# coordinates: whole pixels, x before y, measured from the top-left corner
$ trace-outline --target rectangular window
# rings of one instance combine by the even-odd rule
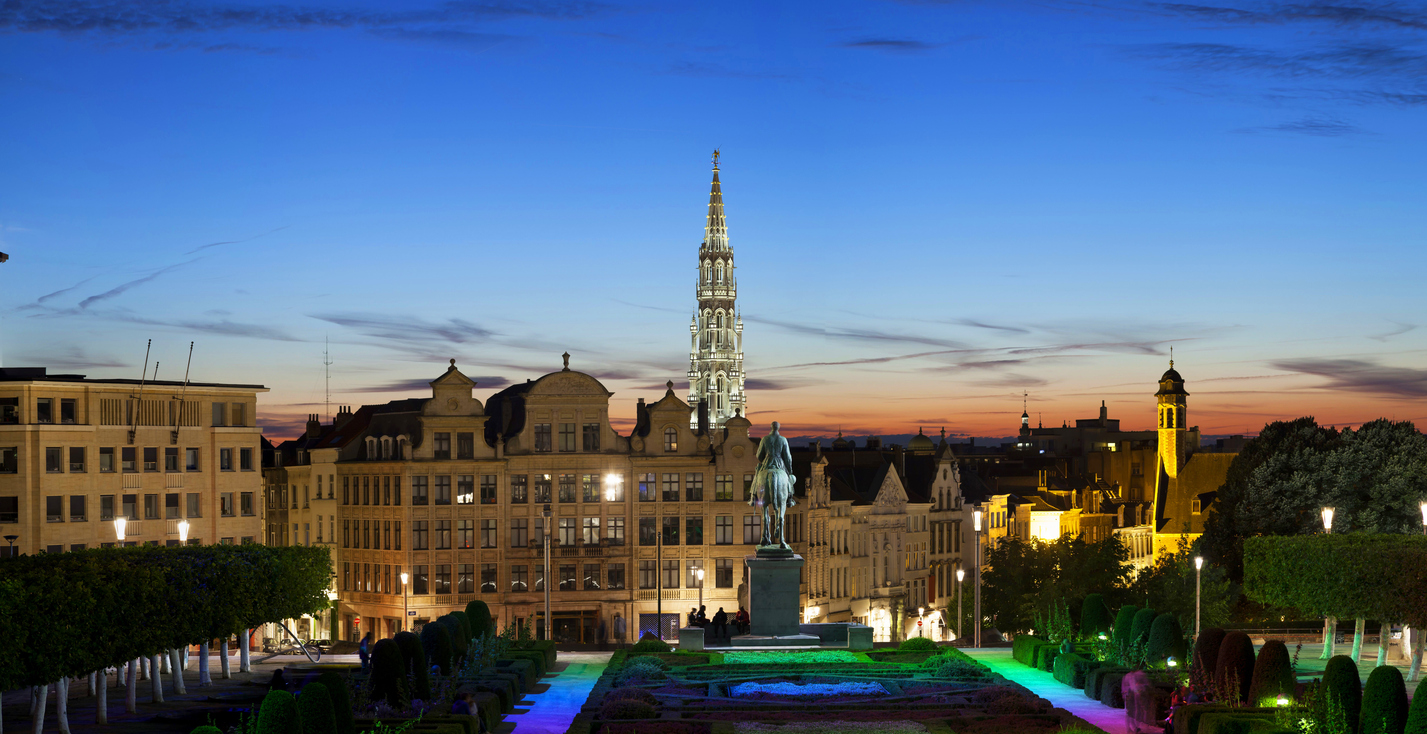
[[[665,559],[662,563],[661,576],[662,574],[662,586],[666,589],[675,589],[679,588],[680,575],[679,562],[677,559]]]
[[[536,565],[532,567],[534,579],[533,591],[540,592],[544,590],[544,570],[542,565]]]
[[[552,451],[552,436],[550,423],[539,423],[534,425],[534,451],[539,452],[548,452]]]
[[[350,477],[343,476],[343,480],[342,505],[351,505],[351,494]]]
[[[497,519],[483,519],[481,522],[481,548],[497,548]]]
[[[559,423],[559,450],[562,452],[573,452],[575,449],[575,423]]]
[[[386,550],[392,550],[392,525],[391,521],[383,521],[383,531],[382,548]]]
[[[242,471],[254,471],[253,460],[253,448],[244,447],[239,449],[239,469]]]
[[[663,542],[664,545],[679,545],[680,518],[677,515],[672,517],[664,517],[662,522]]]
[[[253,516],[255,512],[252,492],[242,492],[240,495],[240,511],[243,516]]]
[[[480,589],[481,593],[493,593],[497,591],[498,573],[497,563],[483,563],[481,569],[481,585]]]
[[[451,505],[451,476],[447,475],[439,475],[434,477],[434,505]]]
[[[481,475],[480,482],[480,504],[497,504],[497,475]]]
[[[136,472],[136,447],[122,447],[121,454],[122,471],[128,473]]]
[[[573,591],[577,589],[577,568],[575,564],[560,564],[558,568],[559,591]]]
[[[200,470],[199,448],[185,448],[185,471],[195,472]]]
[[[390,506],[391,502],[391,476],[385,476],[380,478],[382,486],[382,505]],[[375,478],[374,483],[377,481]]]
[[[350,563],[344,561],[343,565],[342,590],[351,590],[351,572]]]
[[[524,504],[528,502],[528,475],[520,474],[509,476],[512,504]]]
[[[53,398],[37,398],[36,423],[49,424],[54,423],[53,416]]]
[[[624,495],[624,476],[621,474],[610,474],[606,476],[605,495],[606,501],[613,502],[623,502],[625,498]]]
[[[412,550],[429,550],[428,533],[428,521],[422,520],[417,520],[412,523],[413,536],[412,545]]]
[[[621,590],[625,588],[625,564],[621,563],[612,563],[607,566],[607,580],[606,589],[611,590]]]
[[[457,593],[462,594],[467,594],[474,593],[474,564],[459,564],[457,568]]]
[[[600,424],[596,423],[584,423],[582,427],[582,449],[586,452],[598,452],[600,449]]]
[[[75,424],[77,420],[77,404],[75,399],[60,399],[60,422],[63,424]]]
[[[572,503],[576,501],[575,486],[576,475],[572,474],[559,474],[559,502],[564,503]]]
[[[576,518],[560,518],[558,521],[558,537],[559,545],[565,547],[571,547],[575,546],[577,528],[576,527]]]
[[[64,522],[63,511],[63,496],[46,496],[46,512],[47,522],[54,523]]]
[[[212,405],[212,426],[217,427],[222,427],[226,425],[227,412],[226,403],[214,402]]]
[[[350,521],[345,519],[344,518],[343,525],[342,539],[341,543],[343,548],[350,548]]]
[[[437,432],[434,436],[434,458],[438,460],[447,460],[451,458],[450,447],[450,433],[446,432]]]
[[[704,585],[702,575],[704,571],[702,559],[690,559],[686,561],[686,569],[685,588],[700,588]]]
[[[756,515],[745,515],[743,518],[743,544],[758,544],[761,540],[761,517]]]
[[[179,463],[178,448],[174,447],[165,447],[164,452],[164,470],[167,472],[179,472]]]
[[[368,475],[361,478],[362,486],[362,505],[372,505],[371,486],[371,479]]]
[[[12,474],[17,473],[18,467],[18,447],[0,447],[0,473],[7,474]]]
[[[731,474],[721,474],[715,476],[715,501],[733,501],[733,496],[732,482],[733,478]]]
[[[524,518],[511,519],[510,535],[512,548],[522,548],[528,546],[528,520]]]
[[[114,452],[114,447],[101,447],[99,455],[99,469],[101,473],[111,473],[115,471]]]
[[[434,593],[439,595],[451,593],[451,566],[448,564],[439,564],[435,566],[435,576]]]
[[[754,474],[745,474],[743,477],[743,501],[748,503],[752,498],[752,489]]]
[[[658,544],[658,530],[656,518],[650,517],[639,517],[640,543],[641,546],[653,546]]]
[[[86,496],[82,495],[70,495],[69,521],[74,522],[83,522],[87,521],[87,505]]]
[[[691,502],[699,502],[703,501],[703,493],[704,475],[701,473],[688,473],[685,477],[685,500]]]
[[[475,448],[474,433],[466,432],[456,433],[457,437],[457,459],[468,460],[474,459]]]
[[[145,519],[160,519],[159,495],[155,494],[144,494],[144,515]]]
[[[0,424],[13,425],[19,423],[19,398],[15,397],[8,397],[6,398],[0,398]]]
[[[126,494],[122,496],[121,509],[124,517],[128,520],[139,520],[138,509],[138,495],[134,494]]]
[[[657,585],[657,568],[655,560],[639,560],[640,589],[655,589]]]
[[[680,482],[680,475],[677,473],[664,473],[662,476],[662,499],[666,502],[677,502],[680,498],[679,486]]]
[[[638,489],[639,501],[644,502],[648,502],[655,501],[657,489],[656,482],[656,475],[651,473],[637,474],[638,484]]]
[[[393,550],[402,550],[401,540],[402,536],[401,521],[396,521],[394,524],[394,539]]]
[[[63,472],[63,468],[62,464],[63,458],[63,449],[60,447],[49,447],[45,449],[45,459],[46,471],[50,473],[59,473]]]
[[[402,495],[402,490],[401,485],[402,479],[400,476],[392,477],[392,504],[399,507],[402,503],[401,499]]]
[[[68,471],[74,473],[84,473],[86,470],[86,447],[70,447],[69,452],[69,462]]]
[[[232,421],[231,425],[240,427],[247,425],[246,410],[246,404],[242,403],[234,403],[232,406]]]
[[[463,549],[469,549],[474,548],[475,537],[475,524],[473,520],[465,519],[457,521],[457,547]]]
[[[525,565],[514,565],[510,567],[510,591],[516,593],[526,592],[528,589],[528,582],[527,569]]]
[[[429,593],[428,582],[428,567],[425,565],[416,565],[413,569],[413,594],[420,595],[425,595]]]
[[[726,545],[733,543],[733,529],[732,516],[716,516],[716,527],[715,544]]]
[[[428,504],[428,477],[424,476],[415,476],[411,478],[411,505],[424,506]]]
[[[609,545],[622,546],[625,544],[625,517],[612,517],[607,519],[605,543]]]
[[[186,498],[186,516],[190,518],[197,518],[201,517],[201,494],[197,493],[187,493]]]
[[[534,497],[533,501],[538,504],[545,504],[551,502],[551,490],[552,478],[550,474],[535,474],[534,477]]]
[[[100,508],[101,514],[100,521],[109,521],[115,518],[115,495],[101,495],[101,506]]]
[[[474,475],[459,475],[457,479],[457,494],[456,499],[458,504],[473,504],[475,500]]]
[[[716,564],[715,569],[716,573],[715,584],[716,588],[734,588],[733,574],[734,568],[734,559],[728,558],[720,558],[715,561]]]
[[[589,591],[595,591],[600,590],[600,567],[598,563],[584,563],[583,589]]]
[[[531,545],[536,546],[542,546],[545,540],[545,520],[536,520],[531,523],[530,529],[531,537]]]
[[[220,471],[233,471],[232,450],[231,448],[220,448]]]
[[[703,545],[702,535],[703,521],[702,516],[686,517],[685,528],[685,541],[686,545]]]
[[[601,538],[600,528],[601,524],[601,518],[597,517],[587,517],[582,519],[581,536],[581,540],[587,545],[599,545]]]
[[[600,497],[599,474],[581,474],[581,502],[596,502],[600,501]]]
[[[435,550],[447,550],[451,549],[451,520],[436,520],[434,525],[435,539]]]
[[[177,493],[166,493],[164,498],[165,502],[165,519],[180,519],[181,515],[180,508],[180,495]]]

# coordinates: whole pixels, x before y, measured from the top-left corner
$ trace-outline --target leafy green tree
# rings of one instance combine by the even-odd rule
[[[1112,537],[1092,542],[1081,536],[1058,538],[1052,541],[1006,538],[985,554],[987,569],[983,577],[982,611],[1002,631],[1023,632],[1033,627],[1036,614],[1047,616],[1055,602],[1082,599],[1092,593],[1101,593],[1116,601],[1122,595],[1128,573],[1128,552],[1118,538]]]
[[[1182,537],[1175,551],[1161,554],[1155,565],[1141,572],[1131,586],[1131,596],[1138,601],[1147,601],[1146,605],[1158,611],[1175,613],[1182,629],[1193,631],[1195,627],[1196,575],[1194,558],[1203,554],[1200,548],[1202,538],[1190,543]],[[1233,606],[1239,595],[1239,588],[1229,581],[1227,572],[1222,566],[1206,562],[1201,572],[1201,628],[1221,626],[1229,623]]]

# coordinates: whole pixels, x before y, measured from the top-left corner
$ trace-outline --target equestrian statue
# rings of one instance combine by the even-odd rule
[[[794,492],[796,477],[791,473],[792,465],[790,448],[786,439],[779,434],[779,423],[775,421],[771,423],[771,432],[762,439],[757,450],[756,457],[759,463],[754,477],[749,505],[762,507],[762,535],[760,547],[775,547],[791,551],[785,537],[785,514],[787,509],[795,505]],[[776,517],[776,534],[772,521]]]

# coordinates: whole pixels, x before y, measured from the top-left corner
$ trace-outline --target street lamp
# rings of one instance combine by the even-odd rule
[[[973,528],[975,533],[974,556],[976,579],[974,590],[973,618],[974,628],[974,647],[979,649],[981,645],[981,606],[980,601],[981,591],[980,587],[981,549],[979,538],[981,531],[983,511],[976,508],[973,513]]]
[[[549,524],[551,516],[551,507],[546,503],[543,507],[542,519],[544,558],[543,575],[544,597],[544,616],[545,640],[549,641],[553,640],[552,624],[550,606],[550,588],[551,584],[550,571],[550,541]]]
[[[403,609],[404,613],[402,626],[400,628],[404,630],[407,623],[407,617],[409,616],[408,605],[408,588],[409,574],[406,572],[400,572],[400,580],[403,587]],[[336,597],[334,592],[333,597]]]
[[[1422,514],[1422,518],[1424,534],[1427,534],[1427,501],[1423,501],[1420,505],[1420,509]]]
[[[114,523],[117,540],[121,542],[125,540],[125,531],[127,520],[125,517],[122,516],[115,518]]]
[[[9,544],[9,548],[8,557],[12,558],[15,556],[14,549],[14,545],[19,536],[13,534],[2,536]],[[1427,514],[1426,510],[1423,514]]]
[[[700,610],[702,611],[704,606],[703,601],[703,591],[704,569],[700,566],[696,571],[696,576],[699,587],[699,602]]]
[[[620,494],[618,491],[623,479],[622,475],[615,474],[611,473],[606,475],[604,479],[605,489],[605,500],[608,502],[616,502]]]
[[[957,568],[955,573],[957,581],[958,618],[957,631],[958,640],[963,636],[964,626],[962,583],[966,572],[961,568]]]
[[[188,532],[191,525],[185,520],[181,520],[177,525],[181,545],[186,544]]]
[[[1322,507],[1321,514],[1323,525],[1325,532],[1331,533],[1333,519],[1335,511],[1335,507]]]
[[[1200,635],[1201,623],[1201,573],[1204,561],[1203,556],[1195,556],[1194,561],[1196,572],[1196,616],[1195,637],[1196,641]]]
[[[925,608],[921,606],[918,607],[919,621],[919,637],[924,635],[923,629],[924,617]]]

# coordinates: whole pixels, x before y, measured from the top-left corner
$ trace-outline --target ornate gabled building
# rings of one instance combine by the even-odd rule
[[[688,402],[693,408],[689,417],[689,426],[699,428],[698,405],[705,405],[711,426],[718,430],[733,416],[746,414],[745,379],[743,368],[742,334],[743,326],[736,304],[737,287],[732,250],[728,240],[718,167],[719,152],[714,151],[713,172],[704,240],[700,248],[696,291],[697,305],[690,324],[691,341]]]

